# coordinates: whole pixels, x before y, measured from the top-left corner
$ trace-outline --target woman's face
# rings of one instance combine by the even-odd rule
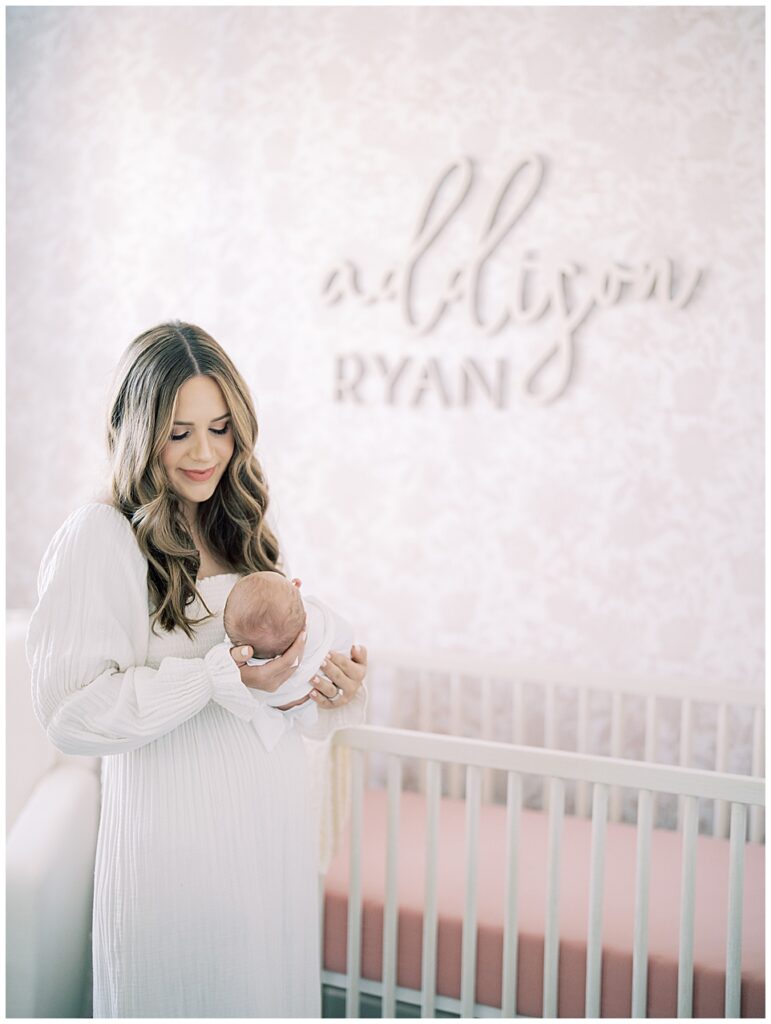
[[[211,498],[234,451],[234,442],[228,407],[219,384],[209,376],[199,375],[188,380],[179,389],[171,435],[164,448],[161,456],[172,490],[181,498],[193,524],[197,515],[197,504]]]

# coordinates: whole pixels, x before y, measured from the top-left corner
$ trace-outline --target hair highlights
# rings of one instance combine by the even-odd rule
[[[175,320],[145,331],[130,344],[119,363],[108,414],[107,444],[110,461],[110,490],[112,502],[129,521],[148,564],[148,590],[155,622],[168,632],[178,626],[192,639],[194,626],[212,616],[195,585],[200,559],[178,498],[170,486],[161,455],[171,433],[177,392],[188,379],[200,375],[209,376],[219,384],[230,412],[234,452],[212,497],[199,505],[198,527],[204,544],[235,572],[248,573],[263,570],[280,571],[278,542],[265,523],[269,492],[259,463],[253,453],[259,430],[248,387],[221,346],[200,327]],[[209,614],[199,619],[186,619],[185,608],[198,595]]]

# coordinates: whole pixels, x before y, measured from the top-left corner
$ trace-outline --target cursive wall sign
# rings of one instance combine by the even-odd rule
[[[511,326],[531,324],[543,320],[553,329],[547,346],[517,382],[522,395],[533,402],[548,403],[563,393],[571,377],[576,332],[594,310],[615,306],[622,296],[635,300],[655,299],[666,307],[681,309],[690,301],[703,270],[692,268],[675,284],[671,259],[666,257],[633,265],[614,261],[587,269],[571,260],[546,260],[530,249],[513,257],[503,294],[496,296],[491,310],[483,310],[484,283],[499,248],[537,195],[543,179],[544,163],[536,153],[525,156],[504,180],[492,202],[467,260],[449,270],[443,287],[434,296],[419,296],[415,273],[431,251],[436,249],[452,220],[457,218],[473,186],[473,161],[465,157],[452,163],[440,174],[421,211],[404,260],[385,270],[373,288],[364,287],[361,270],[352,262],[345,259],[325,275],[321,296],[329,307],[348,299],[370,307],[382,302],[396,302],[403,325],[411,335],[425,335],[437,327],[453,306],[462,308],[473,330],[490,337]],[[362,401],[361,386],[370,371],[386,380],[389,376],[384,366],[407,366],[408,362],[351,354],[337,359],[336,401]],[[425,395],[428,381],[442,380],[441,367],[435,358],[423,362],[420,396]],[[501,406],[501,386],[489,384],[488,393],[498,395],[495,404]],[[472,359],[466,361],[477,377],[482,372]],[[436,393],[442,403],[447,390],[436,385]],[[395,401],[396,390],[390,385],[388,401]],[[502,374],[498,366],[494,373],[499,382]]]

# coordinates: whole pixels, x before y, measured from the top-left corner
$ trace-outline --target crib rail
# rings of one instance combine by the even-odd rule
[[[405,690],[417,688],[416,729],[470,736],[469,717],[464,711],[464,696],[471,688],[480,707],[471,735],[475,738],[537,744],[551,749],[573,745],[561,741],[563,719],[575,725],[575,752],[626,757],[633,730],[645,762],[660,761],[661,747],[681,767],[703,767],[723,773],[729,770],[729,754],[746,753],[746,764],[737,769],[758,778],[764,776],[764,694],[762,688],[728,686],[713,681],[657,680],[586,673],[522,665],[448,657],[420,657],[413,652],[371,651],[373,672],[383,670],[397,673],[391,688],[395,707],[409,706]],[[711,825],[713,836],[728,836],[728,805],[722,800],[715,805]],[[590,750],[592,735],[604,713],[608,718],[607,748]],[[750,839],[761,842],[765,833],[762,808],[750,810]],[[588,818],[590,813],[587,783],[577,784],[574,813]],[[609,821],[622,821],[622,792],[617,785],[610,790]],[[462,775],[457,766],[449,767],[449,795],[460,797]],[[501,735],[501,714],[495,715],[495,696],[511,716],[506,735]],[[491,771],[482,773],[483,799],[493,800]],[[542,709],[534,722],[530,687],[542,694]],[[413,725],[390,715],[375,724],[400,727]],[[676,828],[683,828],[684,800],[678,800]],[[597,698],[610,705],[599,714],[591,705]],[[654,795],[652,814],[656,824],[658,808]],[[411,668],[416,665],[424,666],[416,673]],[[733,733],[741,731],[741,744]]]
[[[459,1002],[442,998],[443,1009],[455,1002],[460,1016],[517,1016],[517,894],[518,844],[523,775],[540,775],[549,787],[547,889],[543,981],[543,1016],[557,1016],[559,935],[558,924],[561,838],[565,806],[565,780],[576,779],[593,786],[589,908],[586,974],[586,1018],[599,1016],[601,988],[601,937],[605,835],[610,803],[609,779],[638,793],[635,923],[633,958],[632,1016],[646,1016],[647,964],[647,911],[649,899],[652,805],[656,794],[671,794],[683,799],[683,859],[681,892],[677,1016],[692,1015],[694,891],[698,799],[720,799],[730,806],[729,896],[725,1004],[725,1017],[740,1016],[743,871],[748,809],[764,806],[764,781],[751,777],[519,745],[370,726],[340,728],[331,741],[351,749],[352,799],[346,993],[346,1017],[359,1016],[361,936],[361,827],[366,753],[386,755],[388,800],[386,881],[383,933],[382,1016],[392,1016],[397,995],[405,999],[405,990],[396,988],[396,867],[402,758],[418,758],[425,762],[427,815],[425,896],[422,961],[422,989],[417,999],[423,1017],[434,1016],[437,1005],[435,984],[437,925],[436,886],[437,844],[441,765],[453,765],[465,773],[467,871],[462,940],[461,992]],[[475,1000],[476,962],[476,896],[477,830],[483,770],[507,772],[507,831],[502,1004],[501,1008],[480,1007]]]

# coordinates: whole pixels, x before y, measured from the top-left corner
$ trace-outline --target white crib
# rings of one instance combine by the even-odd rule
[[[541,1016],[558,1017],[560,869],[567,852],[563,842],[566,812],[591,818],[591,845],[585,952],[585,1017],[601,1016],[602,934],[608,823],[625,822],[636,830],[633,945],[631,973],[631,1016],[648,1016],[648,919],[656,910],[657,892],[651,888],[651,841],[656,825],[679,829],[681,854],[676,1015],[693,1016],[694,926],[697,836],[709,833],[725,845],[728,868],[723,1010],[726,1017],[742,1014],[742,912],[744,893],[745,843],[763,841],[763,695],[753,690],[731,692],[669,683],[654,689],[638,681],[572,680],[495,668],[433,664],[416,678],[402,665],[415,665],[416,659],[380,656],[372,657],[371,688],[396,697],[387,711],[382,701],[371,718],[412,714],[421,730],[375,725],[339,730],[334,740],[351,750],[352,802],[348,869],[345,973],[322,967],[323,982],[345,993],[346,1016],[360,1016],[360,996],[377,996],[382,1017],[394,1017],[397,1003],[419,1007],[419,1015],[517,1016],[518,864],[523,812],[527,806],[543,809],[548,821]],[[459,999],[437,994],[437,892],[438,816],[443,795],[465,799],[465,832],[458,856],[465,864]],[[501,888],[503,939],[499,1006],[477,999],[477,901],[480,810],[494,802],[505,803],[505,883]],[[425,851],[419,988],[397,985],[397,868],[402,790],[419,790],[425,803]],[[382,898],[382,965],[378,979],[362,975],[362,837],[365,782],[374,789],[385,786],[387,810],[386,848]],[[555,749],[565,733],[564,710],[571,714],[577,751]],[[654,764],[662,734],[677,742],[662,745],[673,764]],[[461,706],[466,692],[482,712],[472,721]],[[642,745],[644,759],[623,758],[628,736],[630,749]],[[696,747],[701,757],[713,759],[710,769],[691,766]],[[545,741],[543,748],[523,743],[536,729]],[[588,752],[594,740],[604,740],[611,747],[606,753]],[[745,774],[725,771],[730,761],[743,762]],[[490,738],[509,728],[512,743]],[[541,701],[529,699],[532,686],[539,688]],[[449,734],[426,731],[439,722]],[[597,710],[605,697],[606,723]],[[478,736],[459,735],[468,725]],[[715,734],[705,741],[710,719]],[[535,725],[528,721],[528,709],[535,711]],[[625,714],[636,703],[637,716]]]

